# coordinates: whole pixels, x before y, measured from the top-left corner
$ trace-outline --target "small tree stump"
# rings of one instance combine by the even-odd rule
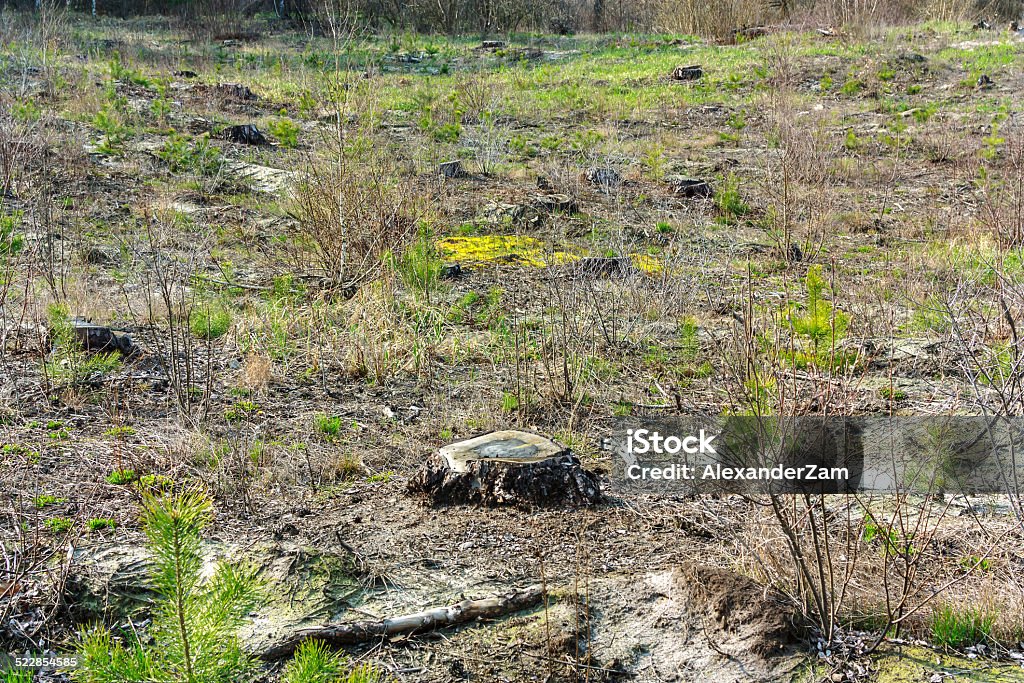
[[[447,179],[468,177],[468,173],[464,169],[460,161],[456,160],[441,163],[438,167],[438,175]]]
[[[425,495],[433,505],[466,504],[486,506],[588,506],[601,502],[602,496],[597,475],[582,468],[580,461],[566,448],[541,436],[526,432],[508,430],[491,433],[447,446],[429,458],[408,483],[408,492]]]
[[[89,353],[112,353],[117,352],[125,356],[133,356],[139,351],[128,335],[118,333],[108,327],[95,324],[83,318],[70,318],[69,324],[80,350]]]
[[[270,144],[264,134],[254,124],[243,124],[228,127],[224,132],[225,137],[229,140],[236,143],[257,146],[262,146]]]
[[[710,183],[703,180],[687,178],[678,178],[670,181],[671,190],[676,196],[686,198],[708,198],[713,196],[714,191]]]
[[[704,73],[703,69],[701,65],[676,66],[671,75],[673,80],[682,81],[687,81],[698,80],[703,77]]]

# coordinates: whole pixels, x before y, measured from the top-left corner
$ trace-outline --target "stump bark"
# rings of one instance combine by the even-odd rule
[[[594,505],[603,499],[597,475],[584,469],[578,458],[561,446],[536,435],[523,432],[505,431],[494,433],[449,446],[430,457],[411,479],[407,487],[410,493],[422,495],[435,505],[525,506],[554,507],[577,507]]]

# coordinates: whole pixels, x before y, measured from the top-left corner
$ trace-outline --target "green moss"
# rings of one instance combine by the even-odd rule
[[[873,680],[877,683],[917,683],[930,680],[934,674],[955,673],[955,678],[947,679],[963,682],[1007,683],[1024,681],[1024,674],[1019,665],[1009,664],[1000,664],[982,659],[973,660],[949,654],[941,653],[921,647],[900,647],[886,644],[882,646],[872,657],[872,663],[877,675]]]
[[[135,471],[131,469],[114,469],[106,478],[107,483],[114,485],[126,485],[135,481],[137,477]]]

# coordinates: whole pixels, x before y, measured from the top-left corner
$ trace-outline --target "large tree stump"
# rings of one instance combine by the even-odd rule
[[[600,502],[602,496],[597,476],[583,468],[579,460],[565,447],[538,435],[526,432],[508,430],[491,433],[447,446],[429,458],[408,483],[410,493],[424,494],[433,504],[467,504],[489,506],[517,505],[522,506],[588,506]]]

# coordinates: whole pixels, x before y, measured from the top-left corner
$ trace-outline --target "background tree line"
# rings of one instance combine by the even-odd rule
[[[772,23],[786,23],[860,27],[922,19],[963,20],[983,16],[991,20],[1020,19],[1024,13],[1024,0],[718,0],[711,2],[704,0],[0,0],[0,6],[25,10],[38,9],[42,3],[83,12],[122,17],[160,15],[177,17],[186,22],[205,22],[213,17],[235,21],[260,16],[296,22],[315,29],[334,23],[374,30],[411,30],[430,33],[497,35],[522,31],[538,31],[565,34],[589,31],[670,31],[717,37],[732,35],[738,29]]]

